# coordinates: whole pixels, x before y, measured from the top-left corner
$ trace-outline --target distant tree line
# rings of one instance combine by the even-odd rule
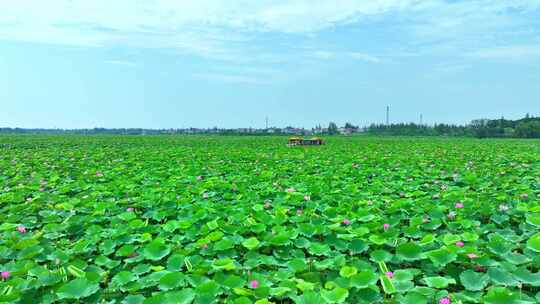
[[[518,120],[496,119],[482,119],[474,120],[468,125],[441,124],[429,125],[411,123],[381,124],[373,124],[365,128],[361,128],[348,122],[342,127],[333,122],[329,123],[328,127],[316,126],[310,129],[292,127],[278,128],[274,127],[268,128],[210,128],[159,129],[125,128],[110,129],[104,128],[80,129],[36,129],[14,128],[0,128],[0,134],[68,134],[91,135],[105,134],[114,135],[157,135],[180,134],[205,134],[228,135],[308,135],[348,135],[356,133],[365,133],[373,135],[404,136],[455,136],[484,138],[488,137],[503,138],[540,138],[540,117],[534,117],[528,115],[524,118]]]
[[[346,123],[344,127],[338,127],[336,123],[330,122],[327,128],[320,125],[310,129],[288,126],[284,128],[270,127],[272,128],[220,128],[216,127],[210,128],[194,128],[172,129],[154,129],[132,128],[117,128],[113,129],[103,128],[81,129],[42,129],[36,128],[32,129],[20,128],[0,128],[0,134],[67,134],[90,135],[142,135],[193,134],[237,135],[261,136],[266,135],[328,135],[349,134],[363,131],[360,127],[352,125],[351,123]]]
[[[166,129],[122,128],[116,128],[112,129],[106,128],[76,129],[56,129],[34,128],[0,128],[0,134],[61,134],[88,135],[169,135],[173,134],[184,135],[207,134],[226,135],[306,135],[313,134],[313,129],[298,128],[292,127],[284,128],[271,128],[267,129],[245,128],[196,128],[174,129]]]
[[[497,119],[483,119],[473,120],[469,125],[436,124],[432,126],[409,123],[402,123],[386,125],[384,124],[373,124],[366,129],[367,134],[378,135],[407,136],[461,136],[483,138],[540,138],[540,117],[533,117],[527,114],[527,117],[517,120],[508,120],[503,118]]]

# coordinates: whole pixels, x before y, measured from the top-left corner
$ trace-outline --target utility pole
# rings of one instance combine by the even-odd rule
[[[265,119],[266,126],[266,130],[268,130],[268,116],[266,116]]]
[[[390,108],[391,107],[387,106],[386,111],[386,124],[388,127],[389,123],[389,114]]]
[[[420,127],[423,123],[423,116],[424,115],[420,114]]]

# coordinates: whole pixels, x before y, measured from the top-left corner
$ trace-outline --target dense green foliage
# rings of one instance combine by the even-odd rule
[[[490,120],[486,119],[473,120],[470,124],[465,125],[445,124],[428,125],[411,123],[373,124],[368,127],[361,128],[348,122],[340,129],[336,123],[332,122],[324,129],[320,124],[311,129],[297,128],[290,126],[283,128],[274,128],[262,129],[252,128],[220,129],[216,127],[205,129],[194,128],[178,129],[144,129],[140,128],[126,129],[107,129],[103,128],[85,129],[36,129],[0,128],[0,134],[34,134],[49,135],[56,134],[69,135],[73,134],[80,135],[178,135],[192,134],[204,135],[255,136],[298,135],[330,135],[360,133],[366,132],[371,135],[402,136],[438,136],[490,138],[540,138],[540,117],[530,117],[528,114],[525,118],[517,120],[497,119]]]
[[[329,137],[325,146],[286,148],[284,137],[74,136],[0,136],[0,302],[11,303],[289,303],[415,303],[490,303],[519,304],[540,302],[540,141],[531,140],[478,140],[474,139]]]
[[[474,120],[468,125],[436,124],[434,126],[422,125],[411,123],[400,123],[387,125],[381,124],[374,124],[367,128],[367,132],[373,135],[416,136],[450,136],[467,137],[490,138],[540,138],[540,117],[527,117],[517,120],[508,120],[503,118],[490,120],[486,119]]]

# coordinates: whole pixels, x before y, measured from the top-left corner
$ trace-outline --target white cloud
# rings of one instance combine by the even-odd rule
[[[526,59],[533,57],[537,57],[540,58],[540,44],[536,45],[515,45],[511,46],[497,47],[481,49],[477,51],[470,53],[469,56],[477,57],[487,59],[517,60]]]
[[[434,71],[437,72],[445,74],[458,74],[464,72],[474,67],[470,64],[459,63],[455,63],[447,62],[449,63],[444,63],[436,64],[434,67]],[[434,73],[434,76],[438,76],[438,73]]]
[[[472,0],[447,2],[441,0],[430,1],[432,5],[427,9],[417,11],[418,14],[405,25],[412,33],[417,41],[426,41],[460,47],[467,45],[482,43],[490,43],[497,38],[512,38],[522,28],[533,27],[538,19],[538,11],[540,7],[540,0],[519,0],[511,1],[489,0]],[[536,13],[535,17],[529,15]]]
[[[350,52],[348,55],[352,58],[356,60],[366,61],[367,62],[376,63],[380,62],[380,59],[377,57],[372,55],[356,52]]]
[[[21,0],[13,1],[5,0],[0,2],[0,39],[4,39],[90,46],[97,46],[115,44],[133,44],[137,46],[174,47],[205,53],[210,53],[220,49],[231,40],[243,40],[248,33],[278,32],[283,33],[312,33],[372,16],[414,8],[424,1],[412,0],[258,0],[206,0],[188,1],[160,0],[77,0]]]
[[[341,59],[351,59],[373,63],[378,63],[381,61],[378,57],[371,55],[363,53],[357,52],[341,52],[322,50],[317,50],[309,53],[309,57],[316,59],[322,60]]]
[[[334,58],[336,55],[334,52],[319,50],[311,53],[311,57],[315,58],[316,59],[326,60]]]
[[[206,80],[222,82],[231,83],[251,84],[256,85],[267,85],[271,83],[268,79],[264,79],[256,77],[252,75],[231,74],[223,73],[218,73],[211,72],[207,73],[197,73],[192,76],[202,80]]]
[[[249,61],[246,54],[260,59],[259,54],[266,53],[268,58],[276,59],[268,45],[254,45],[253,39],[271,33],[291,35],[292,39],[298,35],[308,36],[339,26],[354,24],[359,27],[369,26],[374,20],[392,26],[393,34],[407,44],[400,52],[418,53],[418,49],[441,48],[451,51],[486,47],[494,42],[515,37],[516,33],[524,28],[537,32],[537,19],[540,8],[540,0],[468,0],[460,1],[438,0],[213,0],[47,0],[0,0],[0,39],[19,41],[91,47],[116,46],[155,48],[168,48],[221,60],[243,62]],[[360,50],[349,54],[349,58],[377,63],[380,59]],[[305,56],[329,60],[337,55],[327,51],[305,51]],[[392,51],[392,46],[379,41],[378,48],[385,48],[384,55]],[[523,38],[531,33],[524,33]]]
[[[11,23],[16,24],[15,28],[26,31],[39,26],[62,27],[74,28],[76,33],[81,27],[98,31],[108,29],[118,33],[107,33],[111,36],[120,33],[140,32],[163,33],[174,33],[199,26],[210,27],[222,27],[253,31],[273,31],[294,33],[317,31],[366,16],[379,14],[392,10],[406,8],[418,2],[413,0],[335,0],[330,2],[323,0],[261,0],[257,1],[247,0],[226,1],[222,0],[205,0],[189,1],[155,0],[137,1],[129,0],[82,0],[78,1],[66,0],[18,0],[16,1],[1,1],[0,6],[0,23]],[[35,37],[39,37],[40,33],[34,33]]]
[[[137,63],[129,61],[121,60],[106,60],[105,63],[115,65],[127,67],[137,67],[138,65]]]

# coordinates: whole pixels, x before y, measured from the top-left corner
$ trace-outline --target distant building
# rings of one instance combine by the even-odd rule
[[[347,128],[341,127],[342,128],[338,128],[338,131],[340,135],[351,135],[355,130],[351,128]]]
[[[285,134],[304,134],[305,130],[300,128],[288,127],[287,127],[282,130],[282,132]]]

